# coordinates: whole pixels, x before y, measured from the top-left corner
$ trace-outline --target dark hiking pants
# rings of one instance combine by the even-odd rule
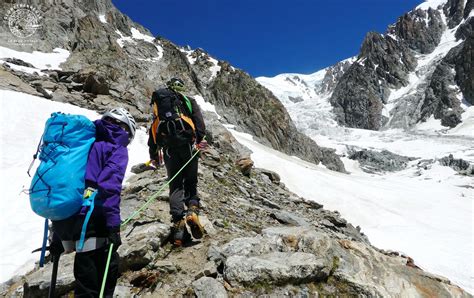
[[[198,154],[193,159],[176,177],[169,185],[169,194],[170,212],[174,222],[181,220],[184,216],[185,211],[184,206],[199,205],[199,199],[197,195],[198,169]],[[169,148],[164,150],[164,160],[169,180],[188,162],[194,153],[191,145],[175,148]]]
[[[80,253],[76,253],[74,264],[74,275],[76,280],[75,291],[75,297],[99,297],[102,282],[108,255],[108,246],[96,250]],[[111,258],[104,293],[104,297],[113,297],[114,290],[116,285],[119,273],[119,256],[117,252],[113,252]]]

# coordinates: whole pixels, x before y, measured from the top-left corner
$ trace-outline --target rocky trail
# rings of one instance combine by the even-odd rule
[[[123,245],[117,250],[121,256],[121,274],[116,291],[117,297],[158,297],[173,296],[222,297],[266,295],[293,296],[341,295],[390,296],[399,295],[469,297],[467,293],[444,278],[432,275],[419,269],[411,258],[395,252],[380,250],[372,246],[366,236],[335,212],[329,211],[315,201],[306,200],[289,192],[276,173],[252,167],[253,163],[249,158],[240,158],[242,149],[229,133],[221,133],[222,127],[211,121],[210,130],[212,148],[202,156],[199,172],[199,189],[203,205],[201,218],[207,233],[203,239],[190,241],[184,248],[173,248],[168,241],[170,233],[170,221],[167,189],[139,215],[122,230]],[[132,169],[136,174],[129,178],[122,194],[122,219],[126,218],[147,201],[166,181],[165,168],[151,169],[140,163]],[[35,270],[24,276],[13,278],[2,286],[2,296],[44,297],[48,290],[52,264],[48,263],[44,268]],[[73,253],[61,257],[57,286],[57,293],[67,296],[71,293],[74,285],[73,270]]]

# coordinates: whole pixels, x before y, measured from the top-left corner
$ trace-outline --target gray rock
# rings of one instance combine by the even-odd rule
[[[150,266],[150,269],[160,271],[158,272],[169,274],[176,272],[177,272],[177,269],[173,262],[164,260],[160,260],[152,263],[152,266]]]
[[[271,217],[275,218],[277,220],[281,223],[286,224],[297,226],[309,226],[310,224],[303,218],[302,217],[286,211],[279,211],[271,214]]]
[[[279,175],[275,172],[269,170],[263,169],[259,169],[259,171],[268,177],[271,181],[276,183],[280,182],[281,179]]]
[[[224,275],[227,281],[234,285],[250,285],[258,283],[267,284],[277,284],[275,285],[290,283],[297,284],[312,281],[317,281],[325,279],[329,275],[330,267],[326,264],[324,259],[318,258],[313,254],[301,252],[290,253],[286,252],[275,252],[259,256],[257,257],[233,256],[228,258],[225,264]]]
[[[201,278],[193,282],[192,285],[195,294],[198,298],[203,297],[208,298],[221,298],[228,297],[227,293],[223,285],[214,278],[206,277],[201,277]]]
[[[1,60],[4,60],[6,62],[17,65],[26,67],[35,68],[33,65],[22,60],[17,58],[5,58]]]
[[[217,264],[213,261],[209,261],[204,265],[202,270],[195,276],[195,279],[198,279],[204,276],[216,278],[214,277],[217,277],[218,273],[216,265]]]
[[[50,262],[32,274],[27,276],[24,286],[24,293],[25,297],[47,297],[50,285],[52,267],[52,263]],[[62,255],[60,258],[60,265],[58,268],[58,272],[56,286],[56,295],[60,296],[65,294],[74,289],[75,279],[73,273],[73,268],[75,252],[70,254]]]
[[[131,172],[135,174],[139,174],[147,171],[154,170],[155,170],[155,168],[150,166],[148,166],[144,163],[139,163],[141,164],[137,164],[133,166],[132,165]]]
[[[109,86],[105,78],[101,76],[99,76],[95,74],[91,74],[89,75],[88,75],[84,82],[83,88],[84,92],[86,92],[94,94],[101,94],[105,95],[109,94]]]
[[[450,155],[442,158],[438,161],[441,165],[450,167],[454,170],[461,174],[467,175],[470,176],[474,176],[474,165],[469,163],[468,161],[461,159],[455,159],[451,153]]]
[[[166,224],[154,222],[134,227],[133,228],[130,224],[127,229],[122,233],[128,236],[122,238],[123,245],[119,247],[118,252],[122,257],[120,264],[120,271],[123,272],[130,269],[133,270],[138,270],[149,264],[154,258],[156,253],[164,242],[169,236],[171,227]]]
[[[366,172],[372,173],[377,172],[386,172],[384,171],[393,172],[402,170],[407,167],[409,161],[415,160],[415,158],[403,156],[396,154],[386,150],[379,152],[365,149],[360,151],[356,151],[352,148],[349,153],[349,158],[354,160],[358,160],[362,170]]]

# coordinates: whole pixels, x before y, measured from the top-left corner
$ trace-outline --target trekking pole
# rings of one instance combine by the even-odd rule
[[[154,200],[159,196],[166,186],[168,186],[181,172],[193,159],[193,158],[202,150],[198,149],[176,174],[166,183],[158,190],[151,196],[149,198],[144,204],[124,221],[120,226],[122,227],[126,225],[138,214],[144,209]],[[108,271],[112,253],[113,243],[110,243],[109,251],[102,283],[100,294],[99,298],[103,298]]]
[[[50,298],[54,298],[55,296],[55,289],[57,278],[58,267],[60,256],[61,255],[52,255],[53,263],[52,273],[51,278],[49,292],[48,297]]]

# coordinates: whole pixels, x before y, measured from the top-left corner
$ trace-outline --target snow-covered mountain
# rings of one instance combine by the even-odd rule
[[[371,32],[367,34],[358,56],[344,61],[310,75],[284,74],[271,78],[256,78],[263,85],[268,88],[279,98],[302,129],[332,126],[335,121],[344,126],[377,130],[391,128],[415,128],[418,123],[427,123],[437,130],[445,130],[458,126],[454,131],[472,134],[472,112],[474,80],[472,57],[472,46],[474,35],[474,0],[447,1],[430,0],[422,4],[398,19],[396,23],[390,26],[385,34]],[[328,87],[322,79],[332,73],[332,69],[339,69]],[[315,114],[313,119],[304,115]],[[302,114],[305,120],[299,121]]]

